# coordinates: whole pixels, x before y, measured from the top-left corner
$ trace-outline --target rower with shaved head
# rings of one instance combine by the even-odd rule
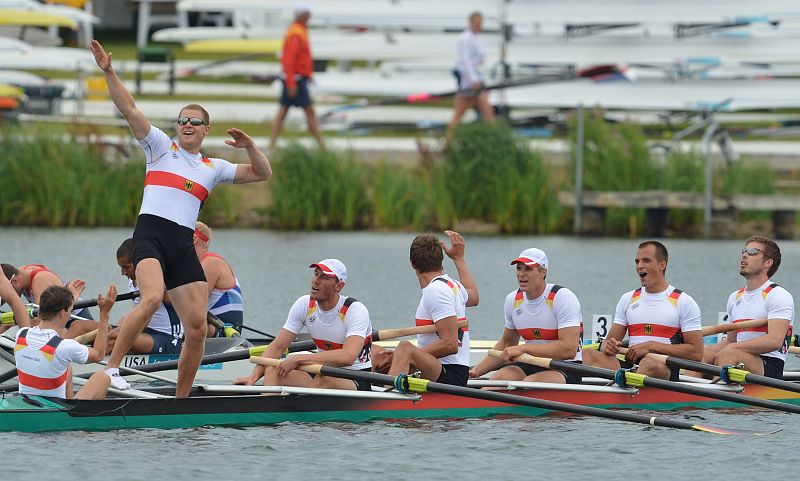
[[[41,293],[50,286],[56,286],[69,287],[70,284],[43,264],[27,264],[18,268],[10,264],[5,263],[0,265],[6,277],[12,285],[18,296],[22,295],[29,303],[39,305]],[[66,330],[63,334],[65,338],[73,338],[97,329],[98,325],[87,308],[75,310],[72,314],[76,317],[71,317],[66,324]],[[81,280],[81,289],[86,286]],[[74,300],[79,300],[79,292]],[[35,319],[33,323],[37,324],[39,320]]]
[[[202,222],[198,221],[195,226],[194,241],[195,250],[203,268],[208,284],[208,312],[218,318],[225,325],[224,330],[231,328],[241,334],[243,323],[243,298],[240,284],[229,263],[222,256],[208,250],[212,239],[212,229]],[[223,329],[218,329],[212,324],[208,324],[208,337],[225,336]]]
[[[705,348],[703,362],[724,366],[736,366],[742,364],[748,372],[773,378],[782,379],[784,366],[792,334],[792,327],[794,315],[794,304],[792,295],[785,289],[772,281],[781,263],[782,258],[780,248],[774,240],[760,235],[754,235],[747,239],[741,253],[739,265],[739,273],[746,281],[746,285],[730,294],[726,309],[729,323],[736,323],[749,320],[763,319],[767,321],[767,325],[730,332],[722,342]]]
[[[371,369],[372,326],[368,310],[364,304],[352,297],[341,295],[348,277],[346,266],[339,259],[326,259],[308,266],[314,269],[311,281],[311,293],[298,298],[290,310],[286,322],[277,337],[269,345],[263,353],[264,357],[278,359],[304,326],[318,348],[316,353],[290,355],[277,366],[272,367],[256,366],[250,376],[234,379],[235,384],[253,385],[263,376],[265,385],[295,386],[370,391],[371,387],[368,382],[343,379],[320,375],[313,377],[306,372],[294,370],[299,366],[313,364],[322,364],[350,369],[367,371]]]
[[[211,126],[208,112],[201,105],[189,104],[181,109],[176,120],[177,138],[174,142],[167,134],[152,125],[139,109],[112,66],[112,56],[94,39],[91,46],[98,67],[103,71],[112,101],[128,123],[133,134],[144,150],[146,162],[143,200],[133,234],[133,263],[141,297],[123,324],[108,363],[112,376],[112,385],[120,390],[130,387],[115,371],[160,304],[166,291],[183,324],[185,336],[180,358],[176,397],[188,397],[204,352],[208,293],[207,281],[193,245],[194,230],[199,211],[211,191],[220,183],[243,183],[265,181],[273,175],[269,160],[257,147],[253,139],[243,131],[233,128],[225,131],[233,138],[225,141],[227,145],[246,150],[250,164],[234,164],[220,158],[210,158],[200,153],[203,141],[210,132]]]
[[[609,369],[629,368],[638,365],[638,372],[644,375],[675,381],[679,380],[679,369],[667,366],[664,362],[647,357],[648,352],[698,361],[702,358],[703,345],[700,309],[694,299],[686,293],[669,284],[665,277],[668,261],[668,251],[661,242],[650,240],[639,244],[634,262],[637,275],[640,279],[641,287],[623,294],[617,305],[613,326],[607,338],[601,343],[599,351],[586,349],[583,353],[583,363]],[[629,346],[624,362],[615,357],[620,353],[621,343],[626,333],[630,336]]]

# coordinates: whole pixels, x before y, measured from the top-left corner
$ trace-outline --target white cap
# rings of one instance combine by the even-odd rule
[[[530,267],[539,266],[547,270],[549,265],[547,256],[543,250],[536,248],[529,248],[522,251],[518,257],[511,262],[511,265],[522,263]]]
[[[295,16],[298,16],[305,13],[311,13],[311,7],[308,3],[304,2],[299,2],[294,5],[293,9]]]
[[[345,265],[339,259],[326,259],[310,265],[308,266],[312,268],[319,268],[322,272],[322,273],[328,277],[336,277],[340,281],[345,282],[347,278],[347,273]]]

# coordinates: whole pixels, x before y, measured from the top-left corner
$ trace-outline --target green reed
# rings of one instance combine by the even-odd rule
[[[497,224],[502,231],[511,233],[522,232],[532,233],[549,232],[555,230],[562,216],[562,210],[556,201],[557,188],[553,188],[548,172],[543,166],[541,158],[516,137],[507,125],[499,122],[494,125],[482,123],[469,124],[460,126],[445,152],[445,163],[442,172],[457,215],[462,219],[474,219]]]
[[[364,226],[369,216],[370,207],[367,200],[364,168],[355,162],[353,154],[348,153],[341,157],[332,151],[309,150],[295,143],[282,151],[274,169],[275,174],[270,183],[273,202],[270,211],[270,222],[274,227],[290,229],[337,229],[350,230]]]

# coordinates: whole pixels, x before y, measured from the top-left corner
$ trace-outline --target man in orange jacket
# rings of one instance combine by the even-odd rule
[[[277,139],[280,134],[286,116],[290,107],[295,106],[300,107],[304,110],[307,120],[309,130],[316,139],[321,148],[324,148],[318,121],[314,111],[308,88],[308,83],[311,79],[313,72],[313,60],[310,47],[307,25],[311,15],[310,6],[304,3],[299,3],[294,7],[295,21],[288,29],[284,39],[283,50],[281,61],[283,69],[283,89],[278,113],[272,124],[272,132],[270,144],[271,149],[275,147]]]

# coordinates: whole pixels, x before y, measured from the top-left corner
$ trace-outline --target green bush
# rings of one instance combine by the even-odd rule
[[[364,168],[355,162],[351,151],[342,158],[332,151],[308,150],[297,144],[292,144],[282,152],[274,168],[275,175],[270,180],[273,202],[270,212],[271,224],[275,227],[289,229],[337,229],[350,230],[363,227],[370,214],[369,204],[367,200]]]

